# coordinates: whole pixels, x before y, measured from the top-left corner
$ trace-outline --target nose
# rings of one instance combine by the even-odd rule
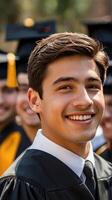
[[[89,106],[90,108],[93,103],[93,101],[91,97],[86,88],[82,87],[84,88],[80,88],[78,91],[76,96],[74,100],[74,105],[79,109],[84,110],[89,108]]]

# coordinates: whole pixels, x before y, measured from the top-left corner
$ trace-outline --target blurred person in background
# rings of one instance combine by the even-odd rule
[[[16,110],[17,90],[16,70],[16,58],[14,54],[3,52],[1,50],[0,55],[0,175],[6,170],[15,159],[27,146],[27,142],[23,140],[22,128],[16,124],[15,119]]]
[[[17,123],[22,126],[27,136],[31,142],[31,144],[35,136],[37,131],[40,127],[40,120],[37,114],[32,111],[29,105],[27,97],[27,92],[29,84],[28,83],[27,66],[27,57],[26,59],[22,59],[19,63],[17,67],[17,74],[18,88],[18,92],[16,104],[16,109],[17,113],[16,118]]]
[[[103,131],[104,136],[106,140],[105,144],[101,145],[100,148],[97,149],[96,153],[97,153],[101,156],[108,161],[112,162],[112,65],[108,71],[108,75],[104,85],[104,89],[105,105],[105,111],[103,115],[103,117],[101,123],[101,124]]]
[[[112,117],[111,110],[112,104],[111,100],[112,88],[111,83],[112,85],[112,22],[111,17],[107,16],[104,16],[99,18],[91,20],[86,20],[85,23],[89,36],[95,38],[95,39],[100,41],[103,45],[103,47],[109,58],[109,67],[107,75],[107,79],[104,85],[104,92],[105,98],[106,108],[103,121],[102,125],[101,123],[95,137],[92,142],[95,153],[96,151],[99,155],[100,154],[107,149],[107,141],[108,137],[111,137],[112,131],[112,126],[111,128],[112,122]],[[112,160],[112,158],[108,159],[110,158],[107,159]],[[107,121],[107,117],[108,119],[108,124]],[[110,128],[110,132],[109,130]]]
[[[27,67],[28,57],[38,41],[39,40],[46,37],[55,32],[56,32],[56,24],[54,20],[45,21],[39,22],[34,22],[32,18],[28,18],[24,20],[23,24],[11,24],[7,25],[6,34],[6,40],[9,41],[17,40],[19,42],[18,43],[16,51],[16,56],[19,57],[19,61],[17,61],[17,72],[18,90],[18,94],[17,98],[16,107],[17,112],[16,119],[17,123],[22,126],[25,132],[31,143],[32,143],[33,140],[37,131],[40,127],[40,120],[37,114],[32,111],[29,105],[27,98],[27,92],[29,84],[28,85]]]

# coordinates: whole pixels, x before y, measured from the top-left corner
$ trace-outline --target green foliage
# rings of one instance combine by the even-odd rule
[[[33,4],[33,12],[35,19],[41,19],[56,18],[58,25],[59,31],[80,31],[81,29],[81,19],[86,16],[88,10],[92,0],[32,0]]]
[[[11,23],[12,21],[12,23],[16,21],[19,15],[19,9],[17,1],[13,0],[0,0],[0,22],[2,23],[9,22]]]
[[[80,31],[81,29],[81,19],[86,16],[88,10],[92,0],[0,0],[0,22],[11,23],[19,21],[20,18],[24,19],[27,16],[33,17],[34,19],[38,21],[38,20],[55,18],[57,20],[58,26],[58,31]]]

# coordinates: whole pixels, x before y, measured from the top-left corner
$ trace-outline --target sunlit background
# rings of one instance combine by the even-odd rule
[[[11,23],[18,23],[18,22],[22,23],[26,17],[32,17],[35,21],[39,21],[51,19],[55,19],[57,23],[57,32],[65,31],[69,31],[86,32],[86,29],[83,23],[84,19],[91,19],[104,16],[111,16],[112,12],[112,0],[0,0],[0,40],[1,48],[5,50],[14,50],[16,43],[14,42],[10,44],[9,42],[4,42],[5,34],[5,28],[6,24]]]

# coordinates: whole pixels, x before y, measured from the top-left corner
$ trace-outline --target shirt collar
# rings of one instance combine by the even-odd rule
[[[33,143],[30,147],[30,149],[35,149],[43,151],[48,153],[52,155],[63,162],[65,164],[72,170],[80,177],[82,173],[85,161],[83,158],[70,151],[59,145],[50,140],[44,135],[43,134],[41,129],[39,129],[37,133]],[[94,166],[94,159],[92,145],[91,146],[90,151],[88,157],[87,156],[86,160],[90,160],[93,164]]]

